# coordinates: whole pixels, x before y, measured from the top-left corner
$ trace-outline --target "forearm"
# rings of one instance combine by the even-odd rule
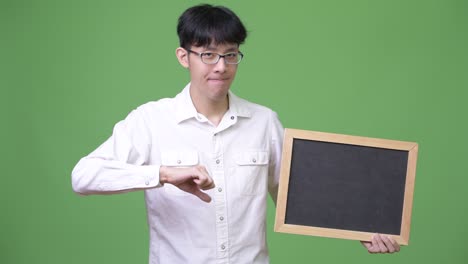
[[[108,160],[96,157],[83,157],[78,163],[72,171],[72,186],[74,191],[80,194],[105,194],[118,193],[157,187],[160,186],[159,175],[159,165],[134,165],[114,160]]]

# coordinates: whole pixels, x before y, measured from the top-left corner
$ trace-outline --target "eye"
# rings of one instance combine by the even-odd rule
[[[229,53],[225,55],[227,58],[236,58],[237,57],[237,53]]]
[[[207,58],[205,59],[210,59],[214,57],[215,55],[216,54],[209,52],[205,52],[207,53],[202,53],[202,57]]]

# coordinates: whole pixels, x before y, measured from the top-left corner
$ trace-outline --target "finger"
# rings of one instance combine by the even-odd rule
[[[206,190],[209,189],[214,188],[214,184],[213,180],[209,174],[204,166],[199,166],[197,167],[196,168],[193,177],[194,182],[198,185],[200,189]]]
[[[361,243],[369,252],[370,254],[370,250],[372,246],[372,243],[367,241],[360,241]]]
[[[196,190],[193,194],[200,198],[203,201],[208,203],[211,202],[211,197],[207,194],[199,190]]]
[[[394,245],[390,239],[390,237],[386,236],[381,236],[383,242],[388,250],[389,253],[394,253],[396,250],[394,246]]]
[[[210,178],[207,182],[207,183],[200,187],[204,190],[206,190],[211,189],[215,187],[215,185],[214,181]]]
[[[395,250],[395,252],[399,252],[400,250],[400,245],[391,237],[389,237],[389,239],[393,246]]]
[[[373,253],[379,253],[380,251],[380,247],[378,245],[377,238],[376,240],[376,236],[375,234],[372,238],[371,242],[368,243],[370,244],[368,249],[369,253],[375,254]]]
[[[388,251],[388,250],[383,241],[382,242],[382,238],[378,233],[376,236],[376,240],[381,253],[387,253]]]
[[[200,189],[206,190],[214,188],[215,185],[214,182],[211,177],[207,176],[209,177],[204,178],[194,179],[195,183],[199,186]]]

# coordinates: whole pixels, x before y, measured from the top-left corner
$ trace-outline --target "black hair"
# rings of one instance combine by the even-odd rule
[[[214,6],[207,4],[203,4],[188,8],[178,19],[177,32],[179,37],[180,47],[187,49],[191,46],[202,47],[209,46],[211,43],[218,44],[234,43],[239,45],[243,43],[247,36],[246,30],[239,18],[233,11],[223,6]]]

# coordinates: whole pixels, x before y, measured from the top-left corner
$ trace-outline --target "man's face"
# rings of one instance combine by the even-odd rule
[[[225,100],[229,89],[236,75],[238,65],[234,64],[228,64],[225,62],[225,58],[220,58],[216,64],[205,64],[197,53],[204,53],[208,52],[222,54],[220,55],[233,52],[238,52],[238,44],[221,44],[219,45],[211,45],[207,47],[195,47],[193,46],[189,49],[194,52],[187,52],[186,65],[182,64],[188,68],[190,72],[191,82],[191,89],[192,93],[196,93],[195,95],[204,100],[217,101]]]

